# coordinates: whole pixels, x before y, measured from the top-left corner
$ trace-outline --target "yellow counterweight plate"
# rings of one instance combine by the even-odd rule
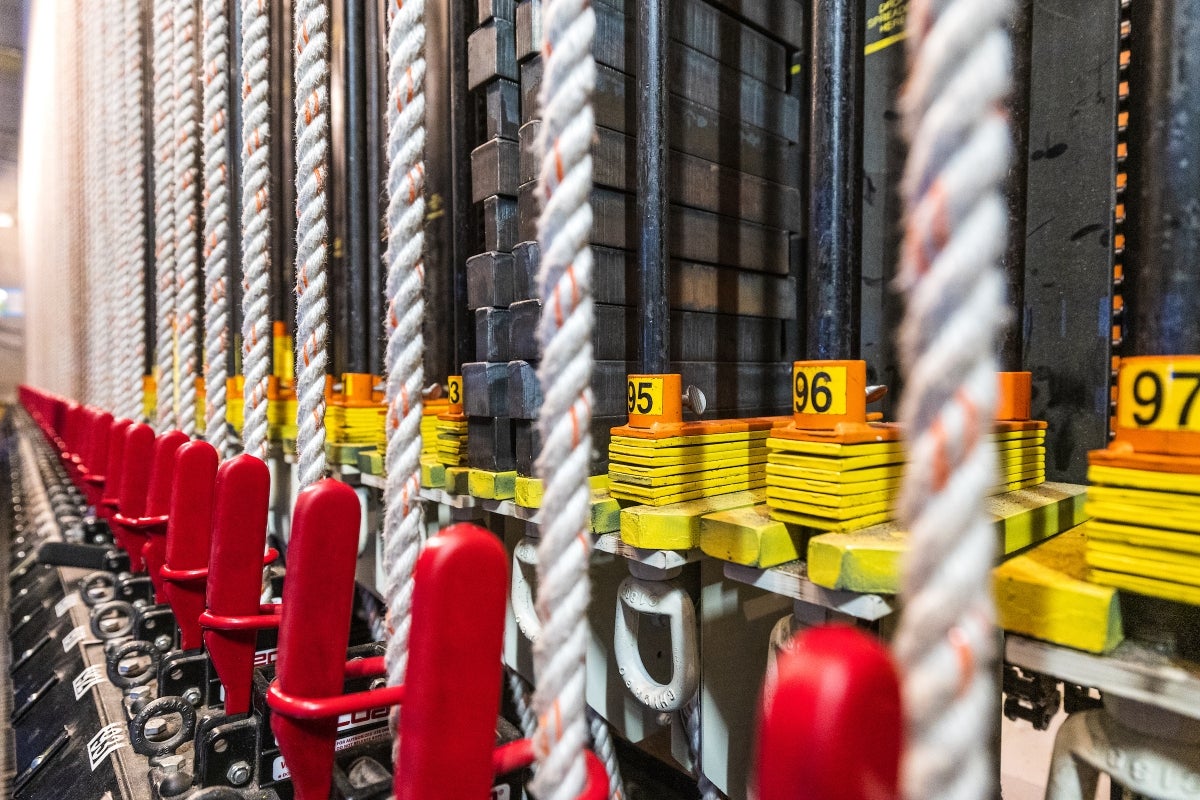
[[[644,505],[633,506],[622,509],[620,517],[621,539],[631,546],[648,549],[687,550],[698,546],[700,538],[700,521],[703,516],[720,511],[761,504],[765,496],[762,490],[724,494],[714,497],[693,500],[660,507]]]
[[[621,483],[647,487],[657,487],[687,484],[694,481],[714,479],[726,475],[744,474],[755,469],[765,474],[765,457],[758,459],[732,459],[708,462],[701,468],[690,466],[672,466],[657,468],[646,468],[610,462],[609,477],[613,483]]]
[[[798,559],[802,557],[810,531],[801,527],[772,519],[766,504],[712,513],[702,517],[700,525],[700,546],[703,551],[714,558],[764,569]]]
[[[1088,578],[1095,583],[1120,589],[1138,594],[1157,597],[1191,605],[1200,605],[1200,588],[1171,581],[1132,575],[1099,569],[1090,569]]]

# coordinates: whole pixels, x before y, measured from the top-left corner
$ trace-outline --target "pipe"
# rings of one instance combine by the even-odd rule
[[[1131,4],[1132,49],[1129,73],[1129,104],[1130,108],[1127,205],[1126,298],[1130,312],[1126,339],[1131,345],[1130,355],[1200,354],[1200,317],[1195,310],[1196,297],[1200,296],[1200,153],[1200,44],[1200,0],[1159,0]]]
[[[479,252],[477,224],[473,223],[470,158],[472,148],[471,133],[475,127],[475,110],[468,86],[468,64],[467,41],[476,16],[475,4],[449,2],[449,54],[451,167],[451,210],[453,233],[451,244],[453,272],[453,316],[456,365],[475,361],[474,315],[468,310],[466,260]],[[437,317],[439,309],[429,308],[429,315]]]
[[[228,175],[227,174],[230,232],[227,248],[227,273],[226,277],[227,311],[230,320],[229,329],[233,338],[226,349],[226,373],[232,377],[240,372],[241,348],[235,344],[242,328],[242,260],[240,228],[242,209],[242,151],[241,141],[243,120],[241,99],[242,71],[241,37],[242,7],[240,0],[228,0],[230,27],[229,75],[230,119],[227,129]]]
[[[341,330],[344,372],[369,373],[367,340],[377,332],[370,329],[367,306],[366,223],[367,167],[367,144],[364,113],[367,103],[365,84],[366,79],[364,10],[362,0],[348,0],[344,5],[344,88],[345,193],[343,205],[345,230],[344,273],[346,286]]]
[[[808,321],[807,354],[810,359],[852,359],[858,356],[861,280],[861,181],[862,113],[860,105],[863,67],[862,4],[837,0],[814,0],[812,10],[811,93],[807,287],[807,307],[799,310]]]
[[[1000,352],[1000,369],[1013,372],[1023,370],[1023,356],[1025,311],[1024,288],[1029,139],[1031,63],[1032,57],[1032,0],[1021,0],[1014,10],[1011,32],[1014,49],[1013,72],[1013,91],[1008,104],[1011,123],[1013,154],[1007,184],[1008,216],[1008,243],[1003,263],[1008,302],[1015,315],[1004,331]]]
[[[384,375],[383,332],[385,281],[382,259],[383,214],[382,197],[384,177],[383,170],[386,142],[384,110],[386,88],[382,85],[387,68],[384,44],[386,36],[386,15],[379,0],[370,0],[364,4],[364,39],[366,123],[366,172],[365,209],[366,307],[367,319],[364,334],[366,350],[366,370],[374,375]]]
[[[644,0],[640,5],[637,29],[637,76],[639,109],[637,129],[637,209],[640,222],[638,265],[641,285],[642,313],[641,369],[644,374],[661,374],[669,372],[670,318],[668,276],[669,257],[668,244],[667,149],[666,0]]]

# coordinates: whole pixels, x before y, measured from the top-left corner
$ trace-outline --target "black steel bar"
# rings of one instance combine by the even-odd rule
[[[241,223],[242,201],[241,191],[242,181],[242,63],[241,37],[242,5],[240,0],[228,0],[227,5],[230,24],[230,40],[228,90],[230,113],[226,129],[228,162],[227,179],[229,212],[228,221],[229,231],[227,251],[226,293],[230,335],[226,354],[226,367],[229,377],[238,374],[241,367],[242,277]]]
[[[270,306],[273,321],[282,321],[289,332],[295,328],[295,301],[294,290],[296,206],[295,183],[294,89],[294,53],[292,0],[279,0],[268,5],[271,10],[271,88],[270,92],[271,126],[271,265]]]
[[[668,229],[667,164],[667,90],[666,65],[667,29],[665,0],[643,0],[638,10],[637,43],[637,79],[639,109],[636,146],[637,164],[637,202],[640,227],[638,258],[643,313],[642,317],[641,370],[647,374],[661,374],[669,371],[670,334]]]
[[[1023,369],[1024,330],[1026,316],[1024,299],[1028,169],[1029,159],[1029,127],[1033,0],[1023,0],[1016,5],[1011,27],[1013,47],[1013,90],[1008,103],[1012,133],[1013,157],[1007,183],[1008,217],[1008,241],[1004,261],[1004,274],[1007,287],[1007,299],[1013,315],[1001,341],[1000,366],[1003,371],[1019,371]]]
[[[862,59],[862,4],[840,0],[815,0],[812,7],[809,190],[807,308],[799,309],[808,319],[807,354],[812,359],[852,359],[859,351],[859,316],[861,281],[861,225]]]
[[[1130,312],[1127,335],[1133,355],[1200,354],[1200,314],[1196,314],[1196,299],[1200,294],[1200,152],[1200,43],[1200,0],[1160,0],[1152,3],[1133,3],[1131,7],[1132,38],[1129,77],[1130,108],[1127,207],[1126,298]]]
[[[449,63],[451,139],[451,211],[453,231],[451,246],[453,270],[453,313],[456,365],[474,361],[474,314],[467,309],[467,285],[466,260],[477,253],[474,243],[479,237],[472,223],[470,156],[473,145],[471,136],[475,126],[475,111],[468,85],[468,61],[467,42],[473,20],[477,19],[476,6],[463,0],[451,0],[449,11]],[[429,314],[439,314],[439,309],[429,308]]]
[[[456,275],[466,275],[465,260],[460,264],[454,261],[454,221],[447,211],[447,202],[452,196],[453,169],[451,165],[454,155],[451,136],[451,95],[453,88],[446,80],[426,80],[426,151],[425,281],[424,290],[426,309],[424,332],[425,351],[424,366],[428,381],[443,381],[447,375],[458,373],[453,329],[447,328],[446,321],[452,318]],[[450,1],[439,0],[425,4],[427,75],[447,75],[450,71],[451,52],[449,27]]]
[[[156,321],[157,308],[155,182],[155,165],[154,117],[153,32],[154,3],[150,0],[143,0],[141,5],[142,67],[143,72],[142,91],[143,102],[142,115],[144,148],[143,159],[143,209],[144,215],[143,288],[145,321],[144,332],[144,375],[153,375],[156,365],[156,350],[157,340]]]
[[[386,140],[385,106],[386,86],[386,14],[382,7],[384,0],[370,0],[364,3],[364,36],[366,139],[366,183],[364,191],[365,210],[366,306],[367,315],[365,337],[367,371],[375,375],[383,375],[384,300],[385,282],[382,259],[384,169]]]
[[[367,211],[366,204],[367,186],[366,83],[364,4],[359,0],[347,0],[344,6],[344,56],[345,124],[344,139],[347,147],[344,158],[345,180],[345,206],[344,274],[345,278],[344,333],[345,373],[369,373],[367,339],[376,332],[368,330],[367,285]]]

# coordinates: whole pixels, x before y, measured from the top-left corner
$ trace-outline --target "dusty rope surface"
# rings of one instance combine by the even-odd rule
[[[174,33],[174,0],[154,0],[153,46],[154,157],[156,264],[156,413],[159,431],[174,429],[179,424],[175,400],[175,369],[174,346],[175,310],[175,242],[174,203],[175,103],[173,55]]]
[[[534,648],[536,683],[534,709],[540,727],[533,743],[539,766],[530,788],[540,800],[573,800],[586,786],[584,751],[589,733],[585,710],[586,649],[588,637],[586,612],[590,597],[589,562],[591,543],[588,528],[590,500],[589,486],[593,310],[591,252],[588,245],[593,219],[589,200],[593,173],[590,147],[596,126],[591,101],[595,83],[595,63],[591,53],[596,19],[589,0],[549,0],[544,4],[543,81],[538,100],[543,121],[538,144],[542,159],[538,190],[543,206],[537,226],[542,255],[539,280],[543,311],[538,332],[543,354],[538,374],[545,398],[537,421],[544,445],[534,468],[545,486],[542,534],[538,548],[536,608],[543,628]]]
[[[229,264],[229,155],[227,147],[227,134],[229,99],[228,82],[230,36],[227,1],[223,0],[205,0],[203,24],[204,36],[203,110],[205,203],[204,208],[204,259],[205,290],[204,315],[205,352],[205,436],[222,460],[230,455],[230,440],[226,416],[227,352],[231,335],[227,299],[227,279]]]
[[[425,190],[425,45],[424,0],[388,4],[388,177],[387,318],[385,322],[387,427],[384,556],[386,572],[385,594],[392,631],[387,646],[388,682],[402,685],[407,664],[414,571],[424,529],[424,514],[419,495],[424,341],[422,329],[424,318],[423,277]]]
[[[190,436],[195,436],[197,404],[196,380],[199,370],[199,346],[198,337],[200,268],[197,236],[200,218],[197,159],[199,147],[199,107],[195,84],[197,75],[197,17],[194,0],[177,0],[174,13],[174,72],[176,105],[175,112],[175,198],[176,318],[178,361],[178,384],[175,388],[178,401],[178,428]]]
[[[329,144],[328,93],[329,11],[326,0],[296,0],[294,12],[295,43],[297,52],[295,67],[297,229],[296,275],[297,319],[296,331],[297,363],[296,389],[298,402],[297,439],[299,485],[303,488],[322,478],[326,468],[325,447],[325,379],[327,360],[328,312],[326,262],[327,238],[326,202],[327,156]]]
[[[123,388],[125,415],[138,421],[144,418],[142,380],[144,372],[146,341],[146,312],[144,291],[145,261],[145,217],[144,200],[145,178],[143,160],[146,145],[143,129],[143,69],[144,47],[142,35],[142,2],[138,0],[123,0],[124,41],[126,58],[125,87],[125,136],[127,225],[129,233],[128,250],[131,259],[125,306],[129,322],[128,336],[130,357]]]
[[[994,725],[996,637],[989,577],[996,541],[982,502],[994,480],[995,453],[986,440],[996,404],[998,335],[1005,318],[1003,281],[997,266],[1005,251],[1007,214],[1002,190],[1011,154],[1004,102],[1010,86],[1011,60],[1006,24],[1012,7],[1006,0],[914,0],[908,18],[910,75],[901,101],[910,149],[903,185],[908,217],[898,285],[906,295],[907,311],[899,336],[907,383],[901,409],[910,455],[897,511],[911,538],[903,576],[904,611],[894,647],[902,668],[909,746],[904,766],[904,792],[912,800],[978,800],[994,796],[990,746]]]
[[[242,125],[243,153],[242,176],[242,260],[243,266],[242,335],[244,384],[243,443],[245,451],[266,460],[268,445],[267,389],[272,367],[271,323],[269,306],[270,290],[270,148],[269,101],[270,15],[265,0],[242,0]]]

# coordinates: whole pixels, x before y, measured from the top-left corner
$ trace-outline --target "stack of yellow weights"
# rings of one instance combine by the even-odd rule
[[[1116,437],[1108,449],[1089,453],[1089,487],[1086,511],[1092,518],[1086,525],[1089,580],[1136,593],[1200,605],[1200,400],[1200,357],[1171,356],[1123,358],[1119,380]]]
[[[343,392],[333,396],[327,406],[326,415],[327,439],[332,444],[355,447],[370,447],[378,442],[379,432],[385,424],[386,408],[382,401],[382,392],[376,390],[377,379],[372,375],[364,373],[348,373],[343,376]]]
[[[433,437],[428,440],[433,443],[434,455],[437,462],[445,466],[453,467],[465,464],[467,451],[467,418],[463,412],[463,389],[461,376],[450,376],[448,383],[448,390],[444,408],[436,417]]]
[[[997,494],[1033,487],[1045,482],[1045,436],[1046,424],[1043,420],[1026,423],[1014,423],[998,422],[991,436],[998,458],[997,484],[992,493]]]
[[[421,454],[422,458],[437,458],[439,450],[438,445],[438,438],[440,426],[438,418],[447,411],[450,403],[444,398],[428,399],[423,402],[422,417],[420,427],[422,439],[422,449]]]

